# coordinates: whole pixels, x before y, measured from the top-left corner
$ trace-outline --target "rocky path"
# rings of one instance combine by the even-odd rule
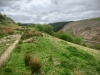
[[[21,35],[15,35],[11,36],[13,37],[17,40],[13,41],[15,42],[13,43],[9,46],[7,50],[4,51],[6,52],[2,52],[4,53],[0,56],[0,67],[4,65],[10,55],[11,51],[12,52],[16,45],[19,41],[21,37]]]

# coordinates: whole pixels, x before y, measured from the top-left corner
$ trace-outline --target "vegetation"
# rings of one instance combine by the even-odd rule
[[[100,60],[98,60],[91,55],[86,52],[75,47],[70,46],[67,42],[64,41],[59,39],[58,41],[57,38],[54,38],[46,34],[45,33],[45,37],[38,36],[36,35],[32,35],[24,39],[21,39],[21,43],[17,44],[16,48],[14,50],[11,55],[9,60],[6,64],[1,70],[0,68],[0,74],[3,75],[29,75],[33,74],[40,75],[73,75],[77,74],[84,75],[95,75],[95,74],[99,75],[100,73],[100,67],[97,65],[100,65]],[[28,42],[22,42],[26,39],[30,39],[31,38],[36,40],[36,42],[32,41],[30,43]],[[21,36],[24,37],[26,36]],[[17,58],[19,59],[14,59]]]
[[[8,27],[0,26],[0,38],[1,38],[9,34],[13,34],[14,32],[14,30],[10,27]]]
[[[53,27],[47,24],[42,25],[40,24],[36,24],[35,27],[38,31],[41,31],[49,34],[50,35],[54,35]]]
[[[70,45],[69,45],[67,41],[81,45],[85,45],[80,37],[73,37],[69,34],[62,31],[57,32],[55,33],[50,25],[43,25],[37,24],[33,26],[29,25],[24,28],[23,27],[22,33],[23,31],[22,36],[20,41],[16,46],[16,47],[13,51],[10,56],[10,58],[6,64],[0,70],[0,75],[96,75],[100,75],[100,69],[99,64],[100,66],[100,61],[99,57],[97,58],[94,56],[90,54],[89,54],[85,51],[83,51],[83,48],[85,47],[80,48],[78,47],[74,47]],[[13,33],[8,33],[10,29],[8,27],[7,32],[5,31],[7,30],[0,31],[3,32],[3,31],[5,32],[8,34],[12,34]],[[4,33],[0,34],[3,35],[3,34]],[[59,38],[56,38],[57,36]],[[3,29],[5,28],[0,28]],[[49,34],[44,34],[47,33]],[[56,37],[54,37],[55,35]],[[52,35],[54,36],[51,36]]]
[[[31,72],[33,73],[30,74],[39,74],[41,70],[41,64],[37,57],[33,57],[35,58],[30,59],[30,63],[29,63],[31,68]]]
[[[22,26],[22,23],[18,22],[17,24],[20,26]]]
[[[30,59],[32,59],[32,54],[31,53],[27,53],[25,56],[24,63],[25,61],[25,66],[29,66]]]
[[[50,23],[50,25],[54,28],[52,29],[56,32],[63,28],[64,26],[65,25],[69,23],[70,23],[70,21],[68,22],[62,22]]]
[[[61,30],[59,31],[54,35],[57,37],[66,41],[67,41],[80,45],[86,46],[86,44],[82,42],[82,38],[78,37],[79,36],[74,37],[67,33]]]
[[[9,19],[8,18],[5,14],[1,14],[0,12],[0,24],[7,25],[10,23]]]

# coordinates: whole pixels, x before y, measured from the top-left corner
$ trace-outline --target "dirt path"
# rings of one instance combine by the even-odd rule
[[[10,55],[10,54],[13,50],[18,42],[19,42],[21,35],[16,35],[16,41],[8,47],[8,48],[0,57],[0,67],[4,65]]]

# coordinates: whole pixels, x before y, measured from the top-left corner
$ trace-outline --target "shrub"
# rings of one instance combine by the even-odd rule
[[[25,64],[25,66],[29,66],[29,63],[32,58],[32,54],[31,53],[27,53],[25,56],[24,60]]]
[[[54,35],[53,27],[50,25],[43,25],[44,31],[45,32],[49,34],[50,35]]]
[[[29,63],[31,68],[32,74],[37,73],[39,73],[41,70],[41,62],[39,61],[37,57],[32,58],[34,59],[30,59],[30,63]]]
[[[59,38],[70,42],[74,42],[74,40],[72,36],[70,34],[66,33],[63,32],[63,33],[58,34],[58,36]]]
[[[17,24],[20,26],[22,26],[22,23],[18,22]]]
[[[6,69],[5,67],[5,72],[7,72],[11,73],[12,71],[12,69],[8,67]]]
[[[43,25],[39,24],[36,24],[35,27],[38,31],[43,31],[44,30]]]
[[[77,36],[77,37],[74,38],[74,43],[81,45],[82,43],[82,39],[81,38]]]

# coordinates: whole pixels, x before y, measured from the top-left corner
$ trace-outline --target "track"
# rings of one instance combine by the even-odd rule
[[[13,35],[17,37],[16,38],[15,42],[10,45],[7,50],[6,49],[4,53],[3,51],[3,53],[0,57],[0,67],[3,66],[9,57],[11,53],[15,47],[16,45],[19,41],[21,37],[21,35]]]

